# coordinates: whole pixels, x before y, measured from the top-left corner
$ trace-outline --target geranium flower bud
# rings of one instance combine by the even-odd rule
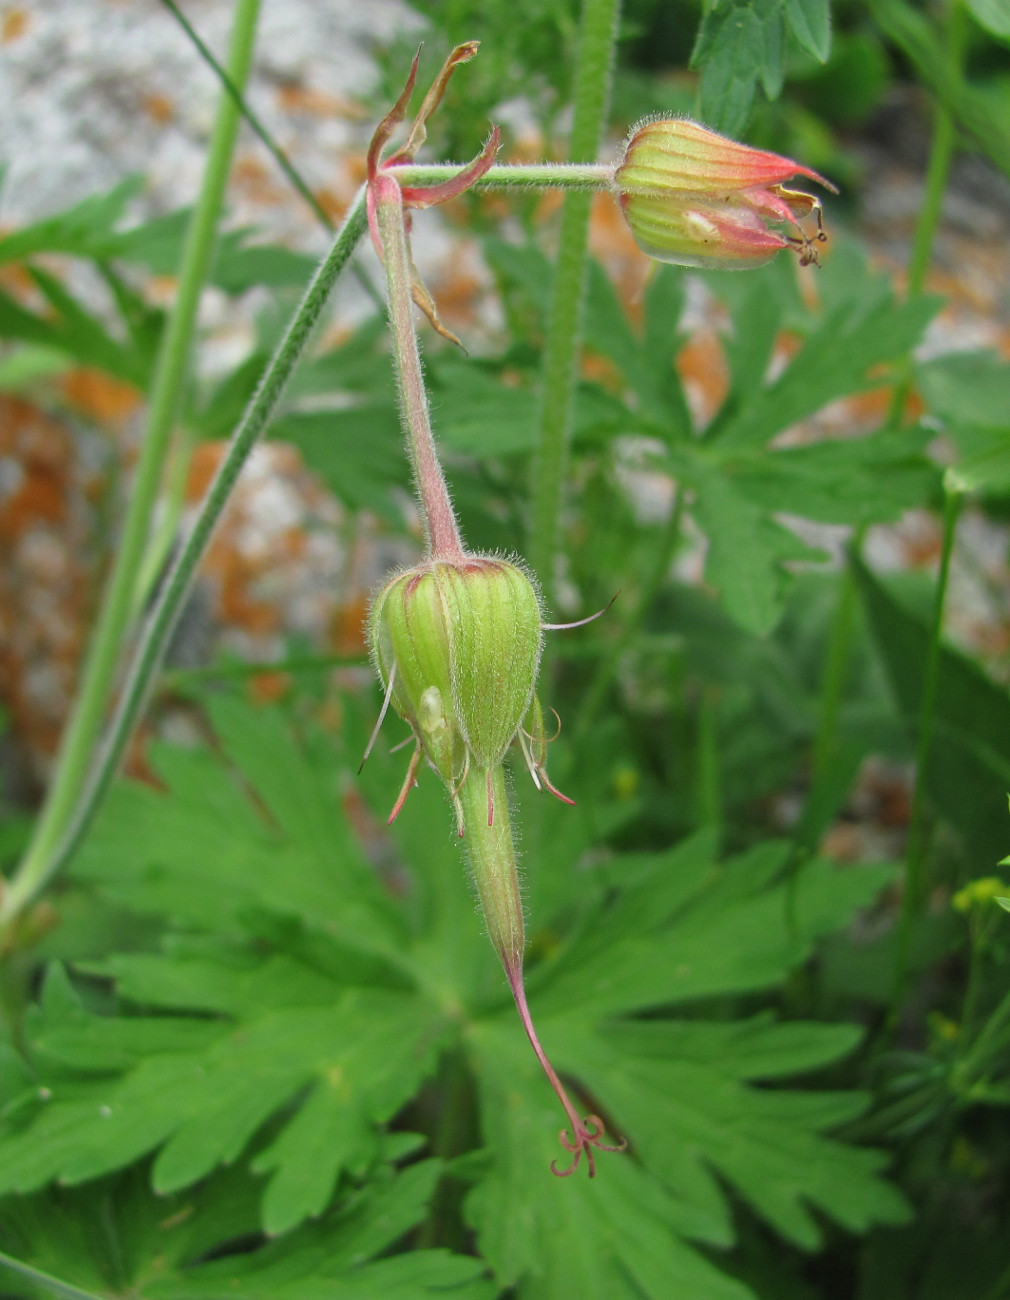
[[[455,796],[471,765],[485,771],[499,763],[519,731],[530,707],[542,650],[541,612],[536,588],[520,566],[499,558],[465,554],[459,561],[430,560],[391,579],[376,597],[370,614],[368,634],[374,660],[393,707],[412,728],[418,745]],[[408,774],[408,783],[394,811],[395,816],[413,780],[416,762]]]
[[[632,130],[614,177],[622,209],[636,242],[646,254],[658,260],[696,268],[735,269],[759,266],[785,247],[795,248],[804,266],[818,261],[815,243],[824,241],[820,203],[814,196],[784,188],[781,182],[802,175],[836,193],[835,187],[817,173],[785,157],[738,143],[688,119],[648,120]],[[814,215],[817,229],[809,236],[800,225],[800,218]],[[781,233],[774,225],[791,227],[795,233]]]

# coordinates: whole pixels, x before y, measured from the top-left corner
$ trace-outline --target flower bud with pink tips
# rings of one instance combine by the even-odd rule
[[[787,247],[798,252],[801,266],[818,263],[817,244],[825,242],[819,199],[804,192],[788,189],[781,183],[795,176],[806,177],[835,194],[837,189],[817,172],[780,155],[741,144],[688,119],[647,120],[632,130],[615,173],[615,184],[625,218],[639,247],[653,259],[703,269],[742,269],[760,265]],[[800,222],[812,216],[815,228],[809,233]]]

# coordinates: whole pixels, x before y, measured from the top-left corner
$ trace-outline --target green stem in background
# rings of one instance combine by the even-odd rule
[[[275,142],[259,118],[246,102],[242,89],[216,58],[173,0],[161,0],[162,4],[170,11],[209,68],[214,72],[226,94],[231,98],[236,110],[246,121],[253,132],[269,152],[286,178],[326,230],[332,234],[334,230],[333,222],[305,181],[284,152]]]
[[[945,101],[939,99],[935,106],[931,149],[907,273],[907,297],[912,298],[922,293],[931,262],[934,244],[942,213],[943,202],[956,149],[957,135],[953,111]],[[960,4],[952,0],[946,25],[947,51],[951,74],[960,78],[965,36],[965,26]],[[903,376],[893,390],[887,418],[889,427],[899,426],[912,384],[911,365],[906,361]]]
[[[43,1293],[65,1300],[102,1300],[94,1292],[86,1291],[20,1261],[0,1251],[0,1266],[31,1283]]]
[[[821,686],[818,730],[813,749],[813,778],[815,791],[819,779],[826,777],[838,746],[838,728],[842,696],[855,633],[856,591],[853,573],[847,568],[840,581],[838,601],[830,635],[829,650]],[[935,110],[931,151],[907,274],[907,293],[910,298],[922,292],[930,264],[956,144],[956,134],[952,112],[944,102],[938,100]],[[964,44],[964,21],[957,0],[952,0],[948,13],[947,50],[951,75],[960,78]],[[885,426],[894,429],[900,426],[912,383],[911,366],[907,361],[893,388]],[[851,546],[853,554],[859,557],[866,531],[861,528],[854,536]]]
[[[837,600],[830,629],[819,702],[820,710],[812,757],[812,785],[816,788],[828,776],[837,748],[841,706],[851,658],[856,625],[857,597],[854,574],[850,565],[846,564],[840,573]],[[860,528],[853,540],[853,553],[858,554],[862,546],[863,532]]]
[[[587,268],[587,249],[591,194],[575,193],[565,196],[544,355],[538,424],[538,441],[533,463],[531,537],[528,557],[542,585],[546,608],[551,607],[561,504],[570,442]],[[619,12],[619,0],[584,0],[577,58],[573,124],[569,153],[575,162],[592,162],[596,157],[608,113]]]
[[[334,222],[285,152],[276,142],[262,121],[249,105],[240,87],[236,85],[173,0],[161,0],[176,19],[199,54],[218,79],[225,92],[230,96],[247,124],[271,155],[287,180],[307,205],[328,235],[332,236],[336,229]],[[371,279],[360,266],[353,266],[352,270],[362,288],[380,311],[383,305],[382,300]]]
[[[600,661],[595,674],[581,702],[576,728],[576,742],[591,731],[622,657],[635,641],[658,594],[666,582],[681,539],[681,532],[685,509],[684,492],[677,487],[670,514],[664,526],[655,554],[654,562],[633,609],[622,624],[617,639]]]
[[[132,611],[133,619],[139,618],[164,569],[176,539],[185,504],[186,486],[196,441],[195,431],[188,427],[180,427],[177,431],[167,462],[162,491],[155,520],[137,576]]]
[[[905,878],[897,940],[892,1018],[896,1011],[906,980],[912,921],[923,896],[926,852],[925,813],[927,772],[934,727],[944,609],[957,522],[963,499],[962,494],[946,489],[945,493],[942,546],[935,594],[929,644],[924,673],[923,697],[920,709],[915,778],[908,832]]]
[[[4,931],[71,857],[92,819],[116,771],[126,745],[141,714],[153,680],[194,579],[195,572],[246,459],[270,421],[292,373],[308,342],[335,283],[365,229],[365,196],[362,190],[350,209],[331,250],[314,275],[232,439],[217,474],[209,489],[193,529],[167,575],[138,645],[102,748],[92,765],[89,779],[58,842],[50,853],[25,859],[0,900],[0,952]]]
[[[81,675],[71,715],[63,736],[47,798],[17,879],[34,880],[46,875],[48,862],[67,825],[94,758],[94,748],[104,720],[116,671],[121,662],[123,643],[130,629],[133,601],[170,440],[181,403],[200,298],[211,263],[239,119],[238,111],[229,96],[222,94],[199,198],[190,222],[180,264],[178,293],[163,337],[154,372],[146,431],[115,561]],[[245,84],[251,63],[260,0],[239,0],[236,8],[228,62],[229,74],[237,86]],[[0,917],[8,910],[8,898],[0,901]],[[20,893],[12,883],[11,894]]]

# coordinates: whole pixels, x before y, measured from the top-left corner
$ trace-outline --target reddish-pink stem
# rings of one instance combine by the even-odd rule
[[[464,558],[464,548],[433,438],[414,323],[411,289],[412,271],[407,244],[403,198],[398,182],[390,175],[380,170],[370,185],[371,204],[381,242],[388,287],[389,312],[404,423],[416,483],[421,500],[428,552],[432,559],[460,561]]]
[[[604,1145],[600,1140],[603,1134],[603,1123],[595,1114],[582,1118],[573,1104],[541,1045],[534,1026],[526,997],[520,959],[502,959],[521,1021],[535,1053],[568,1117],[571,1133],[571,1137],[562,1129],[558,1137],[565,1150],[572,1154],[573,1159],[566,1169],[558,1169],[555,1162],[551,1162],[551,1170],[556,1176],[566,1177],[575,1172],[585,1152],[589,1178],[595,1177],[594,1148],[606,1151],[620,1151],[625,1149],[625,1141],[615,1145]]]

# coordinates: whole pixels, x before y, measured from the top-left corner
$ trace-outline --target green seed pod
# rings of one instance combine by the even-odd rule
[[[520,728],[532,698],[542,647],[541,617],[537,592],[527,574],[519,566],[499,558],[467,555],[462,561],[431,560],[393,578],[376,597],[369,620],[369,639],[375,664],[395,710],[411,725],[427,757],[450,786],[458,784],[468,763],[484,770],[500,762]]]

